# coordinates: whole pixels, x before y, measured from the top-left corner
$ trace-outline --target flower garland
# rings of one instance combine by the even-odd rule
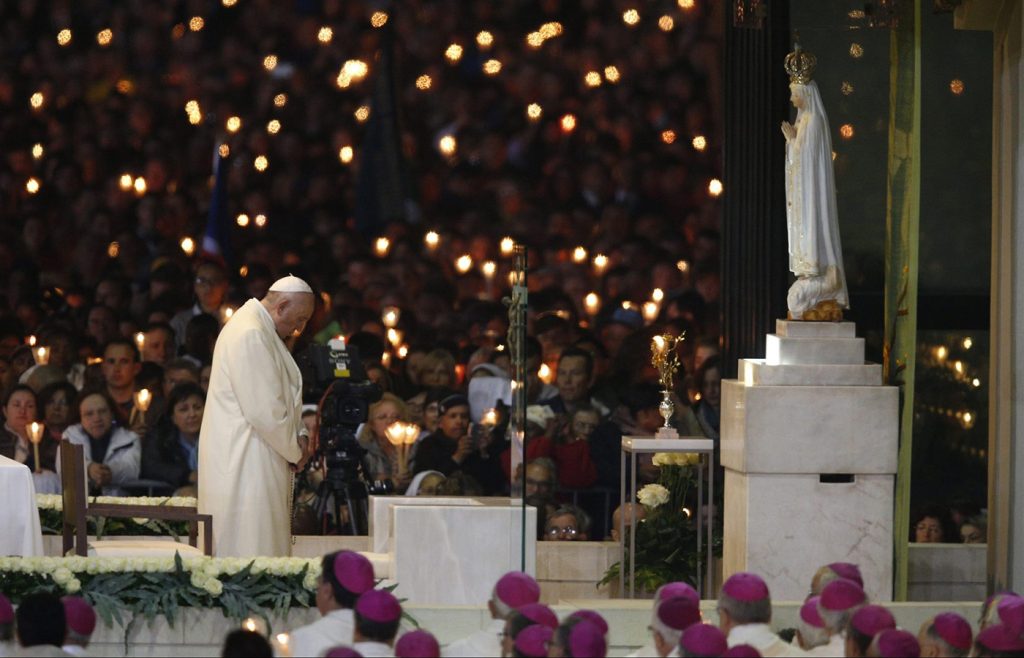
[[[179,606],[220,608],[227,617],[240,620],[250,616],[266,617],[266,608],[283,617],[292,606],[310,607],[322,567],[319,559],[258,557],[244,558],[181,557],[177,552],[173,557],[142,558],[86,557],[0,557],[0,591],[16,602],[29,593],[43,591],[58,595],[77,594],[90,602],[108,625],[125,623],[124,612],[132,613],[132,619],[140,615],[150,620],[159,615],[165,616],[173,628]]]
[[[188,534],[188,522],[140,518],[119,518],[89,517],[87,521],[88,533],[97,537],[108,536],[171,536],[175,539]],[[63,496],[53,494],[36,494],[36,501],[43,532],[47,534],[59,534],[62,524]],[[195,507],[197,502],[195,497],[123,497],[100,496],[90,498],[90,503],[155,506],[186,507]]]

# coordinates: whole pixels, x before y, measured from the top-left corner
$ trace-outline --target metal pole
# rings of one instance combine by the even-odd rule
[[[521,571],[526,571],[526,545],[527,519],[525,493],[526,470],[525,457],[527,453],[526,422],[526,389],[525,366],[526,314],[528,300],[527,283],[527,249],[521,245],[516,245],[514,249],[514,264],[511,297],[504,300],[509,308],[509,326],[507,339],[512,371],[512,405],[509,428],[513,451],[521,450],[519,457],[521,468],[520,495],[521,503],[521,540],[520,553]],[[510,481],[510,486],[516,484]]]

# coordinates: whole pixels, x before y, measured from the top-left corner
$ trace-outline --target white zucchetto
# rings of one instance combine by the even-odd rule
[[[278,280],[271,285],[269,289],[270,292],[295,293],[313,293],[312,288],[303,280],[292,275],[289,275]]]

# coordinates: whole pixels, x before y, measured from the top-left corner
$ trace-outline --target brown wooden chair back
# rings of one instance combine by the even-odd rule
[[[83,447],[66,440],[61,440],[60,453],[62,475],[63,519],[62,523],[63,551],[64,556],[74,547],[77,555],[86,556],[88,551],[87,537],[86,500],[87,494]]]

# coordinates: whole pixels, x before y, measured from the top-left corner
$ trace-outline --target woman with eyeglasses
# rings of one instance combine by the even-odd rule
[[[133,432],[114,423],[114,412],[115,404],[104,390],[83,394],[79,402],[80,423],[68,427],[64,433],[64,439],[75,444],[82,445],[89,489],[101,491],[103,495],[118,496],[127,494],[119,485],[139,477],[141,462],[141,446],[138,436]],[[61,468],[59,453],[56,462],[58,474]]]

